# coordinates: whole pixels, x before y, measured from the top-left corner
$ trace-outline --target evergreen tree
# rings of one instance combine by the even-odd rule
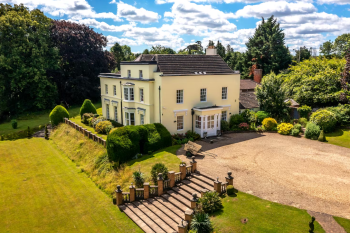
[[[142,54],[149,54],[149,50],[147,49],[145,49]]]
[[[346,61],[345,67],[343,73],[340,75],[342,76],[340,82],[341,82],[342,92],[340,95],[340,101],[344,103],[349,103],[350,101],[350,49],[348,49],[348,50],[345,57]]]
[[[120,70],[120,63],[123,59],[124,61],[124,55],[122,47],[119,43],[115,43],[111,48],[111,52],[113,55],[116,61],[116,65],[118,70]]]
[[[217,48],[217,54],[221,56],[223,58],[225,58],[225,48],[221,43],[220,41],[217,41],[216,50]]]
[[[302,47],[298,50],[296,50],[296,53],[294,57],[293,58],[294,62],[301,62],[301,61],[309,59],[311,56],[311,48],[310,50],[308,49],[304,46],[305,47]]]
[[[247,49],[247,57],[250,67],[256,66],[258,69],[262,69],[264,74],[268,74],[271,72],[278,74],[280,71],[288,68],[292,61],[292,57],[291,56],[288,48],[285,44],[285,35],[279,24],[274,16],[272,16],[266,20],[262,17],[262,22],[257,28],[253,36],[248,39],[250,40],[246,43]]]

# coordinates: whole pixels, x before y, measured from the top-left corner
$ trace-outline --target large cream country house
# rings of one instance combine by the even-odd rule
[[[240,76],[239,72],[231,70],[217,53],[215,48],[208,48],[205,55],[165,55],[143,54],[133,61],[127,62],[121,62],[121,73],[100,73],[101,95],[103,114],[106,118],[114,120],[125,125],[139,125],[153,123],[161,123],[172,133],[184,133],[190,129],[202,135],[213,136],[218,134],[221,128],[220,124],[221,120],[228,120],[231,114],[239,114],[240,82]]]

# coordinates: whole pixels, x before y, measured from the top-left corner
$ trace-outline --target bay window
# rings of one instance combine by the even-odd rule
[[[124,87],[124,100],[129,101],[134,101],[134,88],[132,87]]]

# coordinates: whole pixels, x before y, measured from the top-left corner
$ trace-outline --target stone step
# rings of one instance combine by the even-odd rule
[[[156,207],[160,210],[170,218],[176,223],[179,224],[184,217],[185,216],[179,216],[173,212],[173,211],[169,209],[160,202],[159,202],[153,198],[149,198],[151,199],[147,199],[148,202]]]
[[[180,224],[176,222],[165,213],[163,212],[164,208],[160,209],[159,210],[156,206],[145,200],[141,200],[142,204],[146,206],[146,207],[160,218],[168,225],[174,230],[176,231],[178,228],[178,224]]]
[[[189,181],[190,181],[198,186],[202,187],[201,188],[201,189],[205,189],[212,190],[214,189],[214,180],[211,185],[207,184],[208,183],[203,182],[200,180],[194,177],[188,177]]]
[[[189,186],[184,183],[178,183],[180,184],[175,185],[181,189],[179,190],[183,190],[189,193],[190,195],[189,199],[193,198],[192,197],[192,194],[195,193],[197,193],[197,196],[200,196],[200,190],[196,190],[193,188]]]
[[[164,232],[171,233],[174,231],[168,224],[161,219],[160,220],[159,216],[154,213],[149,209],[141,202],[133,202],[132,204],[134,205],[140,210],[148,217],[154,221]]]
[[[192,176],[193,178],[198,179],[202,182],[203,182],[209,185],[213,185],[214,179],[209,178],[206,176],[201,174],[193,173]]]
[[[184,190],[179,188],[179,187],[176,186],[171,189],[176,192],[185,198],[189,201],[191,200],[192,196],[192,194],[188,192],[187,192]],[[201,193],[198,193],[196,192],[199,197],[199,195]]]
[[[119,205],[120,210],[124,212],[131,220],[141,228],[144,232],[149,233],[154,233],[154,231],[141,219],[130,209],[125,205],[121,205],[120,207]]]
[[[176,207],[169,201],[161,197],[155,197],[155,199],[166,207],[171,211],[177,215],[178,217],[183,218],[184,218],[184,212],[180,210],[180,209]]]
[[[184,204],[177,200],[174,196],[167,194],[163,194],[162,197],[170,202],[181,211],[183,211],[183,212],[188,208],[190,207],[185,205]]]
[[[195,190],[199,193],[204,189],[208,189],[209,190],[213,189],[213,187],[211,187],[208,185],[202,185],[207,187],[198,186],[200,185],[196,184],[198,183],[192,182],[192,180],[183,180],[182,183],[190,187]],[[192,179],[194,180],[196,179]]]
[[[130,203],[126,203],[125,205],[141,219],[155,232],[166,232],[158,226],[153,220],[146,215],[134,204]]]
[[[186,198],[180,194],[172,190],[168,190],[167,193],[168,194],[175,198],[180,202],[186,206],[186,207],[190,207],[190,200]]]

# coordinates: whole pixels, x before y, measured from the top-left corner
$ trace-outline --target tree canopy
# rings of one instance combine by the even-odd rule
[[[311,53],[311,49],[309,49],[304,46],[305,47],[300,47],[300,49],[296,50],[296,52],[295,56],[293,56],[294,63],[295,62],[300,62],[304,60],[306,60],[310,58],[312,54]]]
[[[80,103],[85,99],[97,100],[100,96],[100,89],[99,91],[100,82],[98,76],[101,73],[110,72],[115,66],[115,59],[111,53],[102,49],[107,45],[107,38],[101,34],[97,33],[91,28],[82,24],[79,24],[67,21],[55,20],[51,28],[51,37],[55,47],[58,48],[61,59],[59,63],[60,69],[51,73],[57,85],[59,93],[59,97],[61,101],[65,101],[69,103]]]
[[[173,49],[165,47],[160,45],[155,45],[157,46],[152,46],[151,50],[148,52],[151,54],[176,54],[176,53]]]
[[[29,110],[34,111],[53,107],[53,105],[57,97],[57,88],[51,77],[47,75],[47,69],[57,70],[58,66],[58,61],[59,57],[57,48],[53,46],[50,37],[51,19],[47,17],[39,10],[35,9],[30,11],[29,9],[21,4],[12,6],[7,4],[0,4],[0,114],[13,115]]]

